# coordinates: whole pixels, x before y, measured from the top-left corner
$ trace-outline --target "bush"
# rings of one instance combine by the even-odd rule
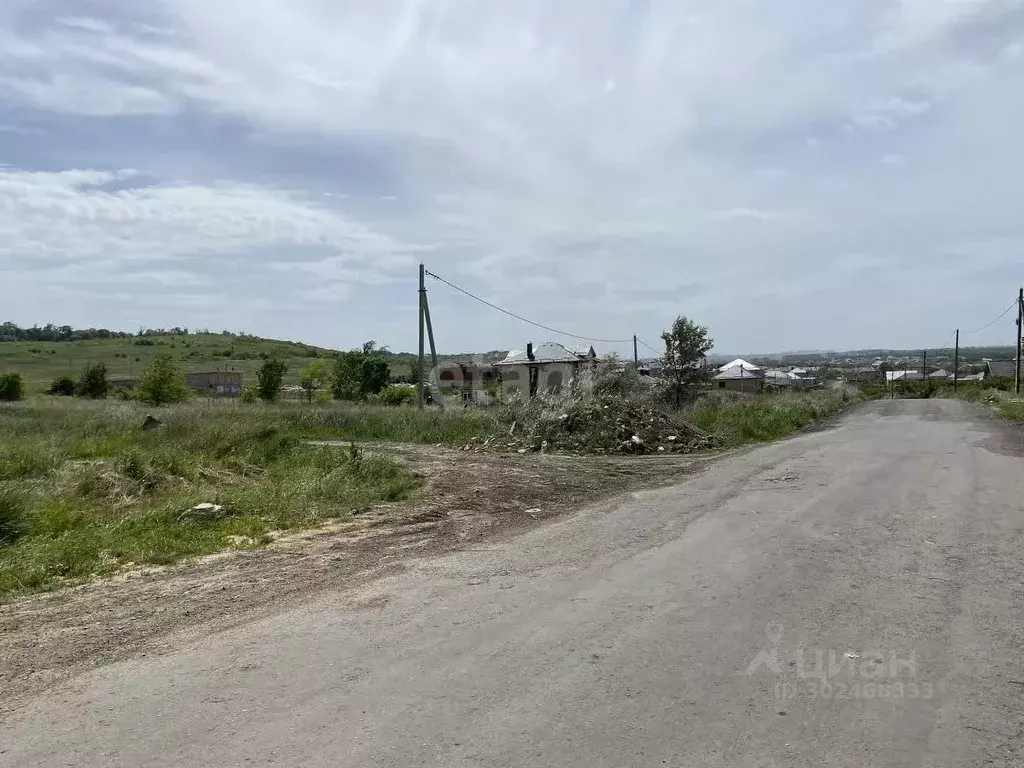
[[[136,399],[152,405],[160,405],[183,402],[190,396],[190,392],[185,382],[183,372],[170,355],[166,354],[159,354],[143,374],[135,393]]]
[[[259,399],[259,395],[257,387],[251,383],[249,383],[244,385],[240,395],[241,402],[247,404],[253,404]]]
[[[75,382],[70,376],[62,375],[54,379],[48,391],[48,394],[60,396],[73,396],[75,393]]]
[[[418,392],[416,387],[398,384],[392,384],[376,395],[369,397],[370,401],[389,406],[400,406],[408,404],[415,404],[418,400]]]
[[[0,374],[0,401],[5,401],[10,402],[23,400],[25,396],[25,388],[24,381],[20,373],[12,373]]]
[[[287,365],[275,357],[268,357],[257,372],[257,391],[260,398],[268,403],[277,400],[282,387],[284,376],[287,371]]]
[[[105,363],[101,362],[86,367],[77,383],[75,391],[78,396],[95,399],[102,399],[107,397],[110,387],[107,375],[107,367]]]

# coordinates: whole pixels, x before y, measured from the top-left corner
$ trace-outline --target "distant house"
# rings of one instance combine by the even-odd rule
[[[186,384],[193,391],[219,395],[236,396],[242,392],[243,374],[239,371],[213,371],[211,372],[193,372],[185,374]]]
[[[847,380],[862,383],[867,383],[885,380],[884,372],[872,366],[865,366],[856,368],[848,372],[846,376]]]
[[[719,372],[724,372],[728,369],[736,367],[748,371],[762,371],[762,368],[746,361],[741,358],[738,358],[723,365],[718,368]]]
[[[738,359],[719,369],[719,373],[713,377],[714,387],[720,389],[748,392],[760,392],[764,385],[765,375],[761,368],[750,364],[742,360]]]
[[[939,369],[928,374],[928,378],[931,380],[943,380],[951,378],[951,375],[944,369]]]
[[[597,357],[592,347],[570,348],[554,342],[547,342],[534,347],[533,343],[528,343],[525,350],[511,350],[504,360],[494,363],[499,375],[499,390],[503,398],[516,396],[531,397],[544,392],[553,393],[561,392],[572,385],[581,370],[593,368],[596,364]]]
[[[791,372],[778,369],[764,371],[764,385],[769,388],[784,389],[789,389],[799,387],[802,382],[801,378],[797,375]]]

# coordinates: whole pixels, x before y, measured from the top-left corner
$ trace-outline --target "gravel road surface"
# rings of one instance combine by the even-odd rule
[[[685,483],[592,508],[508,538],[444,556],[411,560],[406,571],[347,592],[330,592],[294,610],[195,641],[174,651],[97,668],[28,701],[0,724],[0,766],[481,766],[566,767],[682,766],[947,767],[1024,765],[1024,466],[1020,433],[976,407],[957,401],[878,401],[859,408],[835,427],[723,459]]]

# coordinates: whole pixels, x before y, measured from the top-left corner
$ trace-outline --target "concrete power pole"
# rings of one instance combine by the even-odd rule
[[[638,370],[640,366],[639,362],[638,353],[638,338],[634,334],[633,339],[634,365],[637,370]]]
[[[1015,337],[1015,394],[1020,395],[1021,391],[1021,336],[1024,319],[1024,288],[1021,288],[1018,296],[1018,315],[1016,323]]]
[[[418,406],[421,410],[424,406],[425,394],[424,390],[425,344],[425,324],[424,307],[425,285],[425,267],[421,262],[419,269],[418,312],[419,329],[418,348]]]
[[[954,392],[957,391],[958,381],[958,367],[959,345],[959,329],[956,329],[956,341],[954,363]]]

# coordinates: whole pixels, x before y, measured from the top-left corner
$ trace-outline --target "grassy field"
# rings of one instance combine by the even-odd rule
[[[228,548],[260,546],[270,540],[271,532],[313,526],[327,519],[343,518],[368,505],[407,498],[420,482],[387,456],[365,454],[356,447],[316,447],[303,442],[306,437],[458,443],[493,426],[488,414],[375,408],[338,404],[320,407],[299,404],[247,405],[232,401],[198,401],[157,411],[163,425],[147,432],[141,428],[147,409],[134,403],[40,397],[0,407],[0,574],[0,595],[45,589],[58,583],[114,572],[130,564],[163,564]],[[222,516],[206,518],[185,514],[195,505],[208,502],[224,506]]]
[[[0,343],[0,372],[21,372],[31,392],[45,390],[56,376],[67,375],[77,378],[84,366],[97,362],[106,362],[110,379],[137,378],[157,354],[166,353],[179,361],[185,371],[235,370],[242,371],[248,381],[263,362],[263,356],[277,356],[289,366],[286,383],[297,384],[300,372],[314,357],[328,357],[333,351],[303,344],[244,336],[234,336],[218,334],[190,334],[118,339],[102,339],[62,342],[33,342],[21,341]]]
[[[110,379],[136,379],[157,354],[168,353],[188,372],[223,370],[241,371],[246,381],[252,380],[266,356],[276,356],[288,365],[285,385],[297,385],[301,371],[313,358],[330,358],[337,351],[301,343],[222,333],[187,334],[54,342],[10,341],[0,342],[0,373],[19,372],[23,375],[30,392],[44,392],[56,376],[67,375],[76,379],[87,364],[106,362]],[[415,356],[408,353],[386,353],[392,378],[409,376]],[[470,359],[469,354],[440,356],[439,360]]]

